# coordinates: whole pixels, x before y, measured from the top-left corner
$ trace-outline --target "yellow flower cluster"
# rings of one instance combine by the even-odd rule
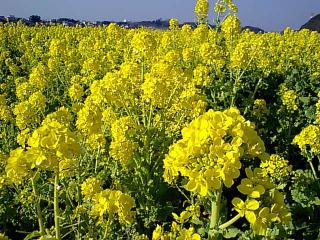
[[[294,90],[289,90],[285,84],[281,84],[280,87],[279,93],[281,97],[283,104],[287,109],[288,110],[292,112],[296,111],[298,108],[298,96]]]
[[[44,124],[34,131],[28,141],[28,145],[34,150],[41,152],[45,152],[48,156],[46,159],[39,159],[36,165],[41,165],[44,160],[49,161],[43,166],[51,168],[58,165],[58,159],[71,159],[77,156],[80,152],[80,147],[76,135],[72,132],[66,127],[60,123],[56,121],[49,121]]]
[[[72,101],[76,102],[81,100],[82,95],[83,97],[84,92],[83,88],[79,83],[76,83],[72,84],[69,88],[69,95]]]
[[[33,68],[31,74],[30,72],[29,81],[30,85],[34,88],[41,91],[45,89],[48,86],[49,82],[48,83],[49,79],[47,77],[48,73],[48,69],[45,66],[40,63],[39,65]]]
[[[34,124],[39,124],[41,121],[41,113],[43,113],[46,106],[46,102],[47,100],[45,96],[40,92],[39,91],[34,93],[30,96],[28,100],[19,103],[14,107],[13,112],[16,116],[16,124],[20,130],[23,130],[29,126],[33,128],[37,125]]]
[[[300,149],[303,153],[310,152],[316,155],[320,153],[320,127],[317,125],[310,125],[306,127],[305,127],[299,134],[295,136],[292,143],[298,145]]]
[[[218,0],[215,5],[214,10],[216,13],[220,14],[225,13],[227,9],[233,14],[237,13],[238,10],[236,5],[234,4],[232,0]]]
[[[185,187],[188,190],[199,194],[202,196],[207,196],[209,191],[221,188],[222,181],[227,188],[232,186],[235,179],[240,176],[241,160],[242,156],[257,157],[262,155],[265,151],[264,143],[254,129],[254,125],[244,119],[236,108],[231,108],[222,112],[210,110],[193,121],[186,127],[182,131],[182,139],[171,146],[168,154],[164,160],[164,177],[165,181],[171,183],[180,175],[185,177],[189,180]]]
[[[54,112],[51,113],[47,115],[45,119],[44,119],[42,124],[45,125],[51,122],[56,121],[63,125],[64,126],[69,127],[72,120],[73,120],[72,116],[67,108],[63,107],[60,108]]]
[[[102,131],[103,130],[102,115],[100,108],[95,104],[93,104],[88,101],[87,101],[82,109],[80,109],[77,115],[78,117],[76,123],[77,128],[84,134],[85,138],[85,142],[89,145],[91,149],[104,151],[104,146],[106,142],[105,138]],[[91,100],[92,98],[91,99],[87,98],[87,99]]]
[[[26,155],[24,149],[20,148],[11,151],[10,154],[9,158],[7,159],[6,170],[7,175],[8,179],[12,182],[18,183],[22,182],[24,178],[28,175],[28,171],[31,167],[32,163],[31,163],[29,158]]]
[[[145,80],[141,87],[142,87],[144,93],[143,98],[150,102],[155,106],[163,108],[167,106],[171,106],[175,100],[179,97],[179,93],[184,89],[188,82],[188,77],[184,71],[180,68],[174,68],[171,64],[164,62],[160,62],[153,65],[151,71],[145,75]],[[167,76],[170,76],[169,80]],[[176,92],[172,92],[173,89]]]
[[[60,173],[62,177],[71,175],[73,167],[74,169],[75,162],[74,158],[78,156],[80,152],[80,146],[74,133],[71,132],[67,127],[56,121],[50,121],[46,120],[38,129],[36,129],[28,140],[28,147],[26,150],[22,148],[18,148],[10,152],[10,155],[7,161],[6,170],[7,175],[10,181],[20,183],[28,174],[30,170],[36,167],[38,168],[52,171],[57,169],[60,164],[61,171]],[[23,137],[22,145],[24,144],[25,139]]]
[[[269,111],[267,107],[266,102],[264,99],[256,99],[254,102],[252,114],[257,117],[260,118],[264,117],[265,115],[269,113]]]
[[[230,15],[226,17],[226,18],[222,23],[221,27],[221,31],[222,31],[224,35],[227,40],[231,41],[236,40],[233,38],[237,38],[240,33],[241,29],[241,27],[239,19],[235,16]]]
[[[156,229],[153,232],[152,236],[152,240],[201,240],[201,238],[199,234],[194,231],[196,230],[192,227],[186,228],[182,227],[175,222],[173,222],[171,227],[171,231],[169,232],[165,232],[162,226],[157,225]]]
[[[218,45],[206,42],[201,45],[199,51],[200,51],[200,55],[202,58],[205,64],[214,66],[218,70],[223,68],[226,62],[226,58],[225,53],[222,47]]]
[[[316,104],[316,120],[317,124],[320,124],[320,92],[318,92],[318,102]]]
[[[193,74],[193,80],[195,85],[200,86],[207,86],[210,81],[210,68],[206,66],[200,64],[194,69]]]
[[[175,30],[179,28],[179,24],[178,19],[172,18],[174,19],[170,19],[169,22],[169,29],[171,30]]]
[[[26,144],[28,140],[31,135],[30,129],[28,128],[27,128],[23,130],[17,135],[17,143],[24,148],[25,148]]]
[[[251,46],[250,42],[244,40],[247,40],[245,39],[241,39],[235,47],[233,51],[231,53],[230,60],[230,64],[231,68],[236,69],[248,69],[248,68],[250,65],[251,58],[250,54]]]
[[[200,23],[206,23],[208,14],[209,7],[209,3],[208,0],[197,0],[197,2],[194,8],[194,12],[197,18],[199,24]]]
[[[241,181],[241,184],[237,187],[239,191],[240,192],[245,195],[246,195],[251,198],[260,198],[266,191],[267,190],[273,187],[273,184],[269,182],[268,178],[264,177],[263,177],[261,169],[257,168],[253,171],[249,168],[246,168],[245,170],[247,178],[243,178]]]
[[[10,108],[7,104],[7,102],[5,96],[6,95],[0,95],[0,120],[7,122],[11,120],[12,118],[12,113]]]
[[[89,198],[89,199],[93,197],[93,195],[97,193],[102,191],[101,184],[99,180],[94,177],[88,177],[81,185],[81,191],[85,198]]]
[[[245,202],[241,199],[236,197],[231,201],[234,206],[234,210],[238,212],[238,217],[245,217],[251,225],[254,232],[259,235],[265,236],[267,229],[271,223],[278,223],[287,224],[291,219],[291,215],[284,201],[284,195],[280,192],[274,189],[274,185],[270,182],[268,178],[264,177],[262,168],[257,168],[253,171],[249,168],[245,169],[247,177],[241,180],[241,184],[237,187],[239,191],[243,194],[247,196],[247,200]]]
[[[122,117],[113,123],[111,127],[112,141],[110,147],[110,154],[115,160],[119,161],[124,164],[127,164],[132,158],[134,154],[138,147],[137,143],[133,142],[133,137],[137,130],[137,126],[133,119],[129,117]]]
[[[130,224],[134,220],[135,212],[131,210],[135,207],[134,199],[127,194],[120,192],[122,191],[108,189],[95,193],[92,197],[92,202],[93,206],[91,210],[91,214],[98,217],[102,218],[106,214],[113,217],[117,214],[119,222],[125,224]]]
[[[134,35],[131,41],[131,46],[132,46],[135,53],[141,58],[147,59],[152,57],[152,51],[153,53],[155,46],[156,48],[156,40],[152,33],[151,33],[147,31],[141,31],[134,34]]]
[[[292,166],[290,164],[289,166],[289,161],[280,156],[276,154],[272,154],[268,159],[264,159],[260,164],[260,168],[262,169],[262,175],[266,177],[267,176],[268,176],[272,179],[280,181],[280,180],[285,178],[288,177],[292,170]]]
[[[16,96],[17,96],[19,100],[23,101],[28,99],[28,97],[32,94],[34,90],[29,82],[22,80],[24,79],[20,79],[22,78],[18,79],[20,78],[16,79]]]

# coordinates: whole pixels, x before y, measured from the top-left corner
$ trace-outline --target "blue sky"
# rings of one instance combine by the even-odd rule
[[[43,19],[47,19],[63,17],[68,17],[81,20],[108,20],[121,21],[124,19],[135,21],[140,20],[152,20],[160,18],[165,19],[176,17],[182,22],[187,21],[194,21],[193,11],[195,0],[0,0],[0,15],[6,16],[11,14],[20,17],[27,17],[33,14],[40,15]],[[248,25],[259,27],[267,31],[281,31],[287,26],[297,29],[309,19],[311,15],[320,13],[320,0],[234,0],[239,8],[239,17],[243,26]],[[214,1],[211,0],[211,10]]]

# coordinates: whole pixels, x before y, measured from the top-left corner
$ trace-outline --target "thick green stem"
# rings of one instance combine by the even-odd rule
[[[237,220],[241,218],[241,216],[242,215],[238,214],[237,215],[225,223],[219,226],[219,229],[224,229],[230,226],[237,221]]]
[[[41,210],[39,194],[37,190],[34,178],[31,178],[32,187],[35,198],[36,204],[36,209],[37,215],[39,226],[41,236],[44,236],[45,234],[45,230],[44,223]]]
[[[55,172],[54,192],[54,216],[55,228],[56,238],[57,240],[61,240],[60,227],[60,223],[59,206],[59,198],[58,193],[59,189],[59,167],[57,167],[57,169]]]
[[[222,191],[222,187],[216,191],[215,195],[215,199],[211,201],[211,213],[210,222],[209,235],[209,239],[217,239],[218,232],[216,231],[219,229],[217,229],[220,216],[221,200]]]

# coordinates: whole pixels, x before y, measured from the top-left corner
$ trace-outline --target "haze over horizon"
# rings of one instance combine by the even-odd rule
[[[163,0],[159,1],[141,0],[134,1],[128,0],[107,1],[103,0],[57,0],[53,1],[33,0],[0,0],[1,4],[0,15],[6,16],[11,15],[27,18],[31,15],[39,15],[43,19],[51,19],[65,17],[80,20],[101,21],[105,20],[112,21],[122,21],[125,19],[129,21],[155,20],[160,18],[164,19],[177,18],[180,22],[195,21],[193,10],[196,0]],[[287,27],[295,29],[299,29],[301,25],[307,22],[312,15],[320,14],[320,0],[280,0],[234,0],[239,9],[238,15],[243,26],[248,25],[261,28],[267,31],[280,31]],[[210,1],[210,9],[211,13],[209,16],[210,23],[212,23],[213,15],[212,10],[214,1]]]

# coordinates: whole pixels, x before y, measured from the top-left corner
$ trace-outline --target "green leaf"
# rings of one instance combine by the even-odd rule
[[[28,240],[33,239],[37,237],[40,237],[41,235],[39,231],[34,231],[32,232],[25,237],[24,240]]]
[[[242,232],[237,228],[231,227],[229,228],[225,231],[223,233],[223,237],[227,239],[234,238],[239,234]]]
[[[206,233],[206,229],[204,228],[199,228],[197,231],[197,233],[201,235],[205,235]]]
[[[299,99],[303,104],[308,105],[310,102],[310,97],[299,97]]]

